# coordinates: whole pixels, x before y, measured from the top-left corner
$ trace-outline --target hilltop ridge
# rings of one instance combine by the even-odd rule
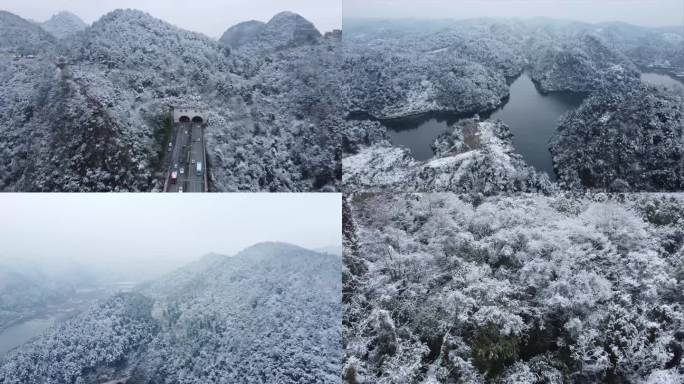
[[[220,378],[234,383],[249,378],[253,382],[313,382],[334,383],[339,382],[341,330],[341,261],[339,257],[315,252],[286,243],[268,242],[249,247],[231,257],[213,254],[142,287],[138,291],[114,296],[96,305],[76,318],[48,331],[42,336],[8,355],[0,367],[0,382],[8,384],[44,381],[51,378],[72,382],[101,382],[118,379],[134,383],[146,383],[181,380],[185,383],[205,383]],[[62,364],[52,364],[54,355],[62,356]]]

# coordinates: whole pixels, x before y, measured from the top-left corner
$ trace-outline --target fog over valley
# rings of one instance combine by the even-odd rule
[[[340,213],[333,209],[336,195],[300,195],[289,197],[285,195],[258,195],[236,194],[228,198],[217,195],[202,197],[189,195],[181,197],[174,195],[153,196],[149,195],[39,195],[0,195],[0,208],[5,219],[0,224],[1,243],[0,262],[21,265],[32,264],[56,272],[70,265],[72,269],[80,268],[109,279],[113,277],[137,280],[156,277],[211,252],[232,255],[253,244],[265,241],[283,241],[314,249],[340,245]]]
[[[418,2],[410,0],[344,0],[344,18],[364,18],[387,19],[407,18],[416,19],[459,19],[482,18],[549,18],[571,20],[592,23],[613,21],[653,27],[668,26],[681,26],[684,22],[684,2],[677,0],[606,0],[602,1],[586,0],[462,0],[453,2],[441,0],[425,0]]]
[[[340,371],[341,223],[341,194],[155,194],[0,194],[0,210],[5,215],[0,230],[0,383],[145,383],[170,382],[203,383],[250,377],[275,382],[289,377],[288,382],[336,381]]]

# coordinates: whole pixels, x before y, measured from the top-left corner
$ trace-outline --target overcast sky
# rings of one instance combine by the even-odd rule
[[[621,21],[639,25],[654,26],[671,26],[684,25],[684,0],[678,0],[419,0],[344,0],[344,17],[355,18],[361,17],[382,18],[442,18],[457,19],[483,17],[504,18],[519,17],[523,18],[534,17],[546,17],[577,20],[588,22]]]
[[[89,24],[95,21],[108,12],[121,8],[130,8],[142,10],[156,17],[182,28],[203,33],[211,37],[219,38],[227,28],[242,21],[253,20],[267,21],[275,14],[286,10],[298,13],[314,23],[321,33],[341,28],[342,6],[341,0],[197,0],[193,1],[183,0],[0,0],[0,9],[15,13],[22,17],[40,21],[46,20],[59,11],[67,10],[77,15]]]
[[[66,258],[79,264],[105,266],[120,270],[160,268],[160,272],[166,272],[200,257],[209,252],[231,255],[258,242],[269,241],[283,241],[309,248],[332,246],[341,247],[341,194],[278,194],[274,193],[228,194],[51,194],[38,194],[0,194],[0,261],[22,257],[50,259]]]

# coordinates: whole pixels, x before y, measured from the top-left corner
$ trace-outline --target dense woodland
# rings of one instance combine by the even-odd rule
[[[119,380],[128,384],[175,383],[337,383],[341,369],[341,260],[339,256],[319,253],[283,243],[262,243],[251,247],[232,257],[211,254],[196,262],[128,293],[121,293],[101,301],[76,317],[49,330],[44,334],[0,359],[0,384],[80,383],[97,383]]]
[[[684,95],[681,89],[644,86],[640,80],[640,70],[655,68],[669,74],[684,73],[684,31],[680,28],[648,28],[619,23],[592,24],[546,19],[514,20],[476,19],[453,21],[406,20],[402,21],[352,20],[345,22],[343,74],[348,81],[342,85],[342,101],[350,117],[342,133],[344,174],[354,175],[342,183],[348,191],[385,190],[382,180],[405,180],[402,168],[429,167],[432,162],[459,163],[454,157],[437,152],[429,161],[415,162],[406,149],[394,147],[388,142],[384,126],[372,126],[365,136],[361,135],[373,121],[422,115],[448,114],[457,117],[483,116],[504,104],[509,94],[508,84],[526,70],[540,92],[578,92],[591,94],[578,110],[561,118],[551,149],[560,181],[557,187],[568,189],[592,189],[614,191],[678,191],[683,187],[682,150],[684,146]],[[417,182],[414,176],[403,182],[400,190],[424,192],[437,191],[469,192],[500,191],[496,181],[485,186],[457,182],[445,187],[431,188],[454,174],[471,171],[469,167],[436,170],[427,182]],[[475,174],[506,174],[507,144],[504,140],[495,152],[500,158],[482,165]],[[514,173],[526,173],[527,164],[518,161]],[[453,125],[454,136],[463,136],[462,123]],[[375,180],[371,186],[358,174],[372,174]],[[506,187],[506,191],[514,192],[522,189]],[[641,100],[647,101],[641,110]]]
[[[87,27],[76,22],[73,15],[61,14],[43,24],[34,23],[7,12],[0,12],[0,28],[3,38],[0,44],[0,189],[10,191],[147,191],[160,189],[160,164],[168,128],[168,111],[171,106],[197,105],[208,109],[207,148],[211,189],[217,191],[290,191],[335,190],[341,175],[337,121],[342,117],[339,112],[336,67],[340,34],[321,35],[310,22],[293,13],[282,12],[252,34],[245,45],[231,47],[229,38],[216,41],[200,34],[179,29],[142,12],[131,10],[116,10]]]
[[[431,193],[427,194],[352,194],[344,203],[343,338],[345,357],[343,372],[344,383],[628,383],[675,384],[684,381],[684,314],[684,197],[679,195],[576,195],[493,197]]]
[[[511,140],[512,136],[508,127],[500,121],[481,121],[477,118],[460,120],[454,127],[454,131],[440,136],[433,145],[436,155],[432,160],[425,162],[415,161],[407,149],[393,146],[385,139],[379,139],[374,146],[364,147],[361,143],[369,140],[359,135],[362,129],[354,128],[352,139],[345,142],[358,148],[358,153],[345,159],[345,171],[343,175],[343,186],[349,190],[400,192],[410,191],[457,192],[477,192],[489,195],[512,192],[531,192],[550,193],[558,189],[549,180],[547,175],[536,171],[530,166],[526,164],[520,155],[514,152]],[[379,123],[367,122],[364,126],[372,134],[380,128]],[[376,137],[382,137],[379,131]]]

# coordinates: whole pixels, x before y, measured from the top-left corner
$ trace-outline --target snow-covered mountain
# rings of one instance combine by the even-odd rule
[[[40,23],[40,26],[49,33],[58,38],[63,38],[84,30],[88,25],[76,15],[67,11],[63,11],[54,15],[47,21]]]
[[[186,383],[228,382],[332,383],[339,382],[341,351],[340,315],[341,311],[341,259],[336,256],[319,253],[284,243],[262,243],[248,248],[234,256],[209,255],[201,260],[142,287],[139,291],[114,296],[75,318],[50,330],[41,337],[10,354],[0,368],[0,383],[74,382],[103,382],[116,379],[129,383],[181,382]]]
[[[488,146],[484,156],[474,159],[436,154],[426,162],[414,161],[407,149],[393,146],[388,141],[387,126],[375,123],[397,119],[424,118],[448,116],[454,120],[486,115],[505,104],[513,80],[526,70],[540,93],[559,92],[587,96],[577,112],[561,118],[553,143],[554,167],[559,171],[560,187],[630,191],[681,191],[684,120],[681,113],[682,95],[671,89],[644,88],[640,80],[640,68],[656,68],[675,77],[684,72],[684,31],[680,28],[648,28],[618,23],[595,24],[547,19],[383,20],[346,20],[342,72],[346,81],[341,84],[341,100],[348,118],[342,129],[344,185],[348,191],[438,191],[481,192],[483,180],[494,190],[528,190],[530,177],[523,159],[502,161],[511,151],[505,137],[500,142],[506,145]],[[498,126],[500,122],[488,121],[486,126]],[[459,127],[453,127],[453,136],[459,136]]]
[[[81,32],[58,41],[39,27],[7,12],[1,15],[0,26],[11,39],[3,40],[0,73],[0,115],[4,124],[0,125],[0,176],[0,190],[39,191],[147,191],[160,189],[162,155],[169,126],[168,111],[171,106],[192,104],[207,108],[208,124],[206,129],[208,168],[211,191],[255,190],[294,191],[336,189],[341,167],[334,120],[342,117],[337,101],[336,51],[340,40],[320,38],[316,43],[295,47],[281,47],[276,58],[265,52],[253,51],[232,55],[227,47],[201,34],[180,29],[140,11],[116,10],[106,15]],[[269,36],[290,36],[296,29],[290,23],[274,22],[269,27]],[[296,14],[273,19],[299,20]]]
[[[639,191],[684,191],[684,94],[678,95],[669,90],[645,84],[639,86],[607,89],[596,92],[579,108],[563,117],[559,123],[558,132],[550,147],[555,167],[562,185],[571,189],[579,189],[583,187],[605,189],[618,192]]]
[[[0,51],[3,57],[7,55],[18,55],[22,56],[35,55],[54,49],[55,38],[37,25],[20,17],[8,12],[0,10],[0,36],[3,36],[0,40]]]
[[[532,44],[530,51],[530,74],[542,91],[567,91],[584,92],[620,86],[636,86],[639,81],[639,73],[635,65],[623,54],[615,49],[611,49],[605,41],[599,37],[591,34],[586,34],[570,38],[554,36]]]
[[[249,21],[238,24],[228,29],[221,38],[220,42],[232,48],[248,48],[265,51],[289,48],[306,44],[315,44],[321,38],[321,34],[312,23],[296,13],[285,11],[275,15],[266,23],[255,21]]]
[[[283,47],[315,42],[321,35],[314,25],[303,17],[293,12],[286,11],[277,14],[267,23],[260,37],[262,41],[268,42],[275,47]]]
[[[248,43],[255,41],[264,30],[266,23],[260,21],[252,20],[250,21],[246,21],[235,25],[226,30],[219,40],[223,44],[232,48],[237,48]]]

